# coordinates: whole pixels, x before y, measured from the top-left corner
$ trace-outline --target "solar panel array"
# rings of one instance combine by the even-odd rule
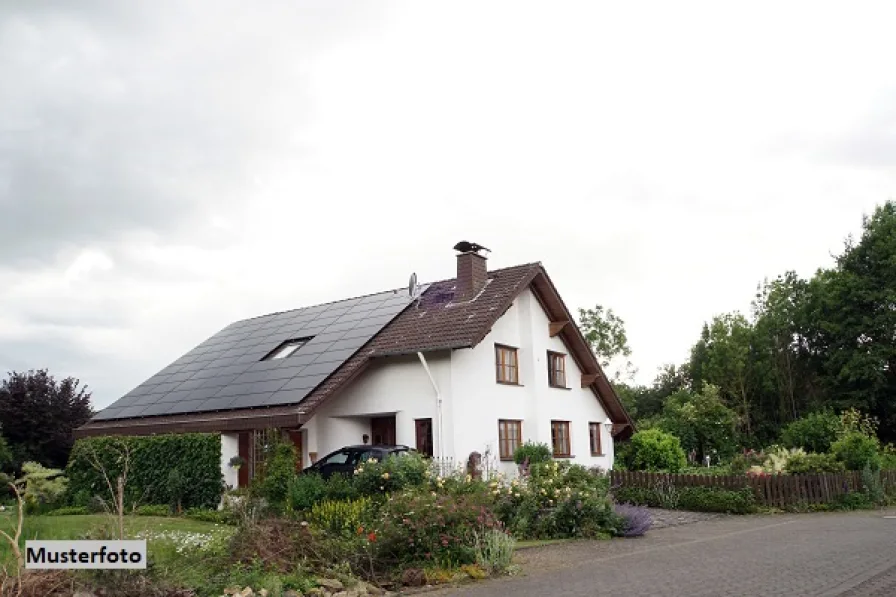
[[[214,411],[298,403],[365,344],[410,303],[407,291],[387,292],[243,320],[230,325],[189,352],[96,415],[94,420],[102,420]],[[308,337],[313,338],[289,356],[281,359],[261,360],[285,341]]]

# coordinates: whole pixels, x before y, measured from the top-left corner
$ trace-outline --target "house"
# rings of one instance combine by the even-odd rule
[[[390,291],[248,319],[231,324],[177,360],[101,412],[76,431],[76,436],[148,434],[202,431],[222,434],[222,471],[229,486],[246,485],[258,468],[271,432],[290,437],[297,447],[303,467],[348,444],[405,444],[434,457],[462,464],[476,451],[508,473],[516,471],[511,458],[516,447],[528,440],[550,444],[556,458],[607,469],[613,465],[613,436],[627,437],[633,430],[630,419],[541,263],[533,263],[489,271],[482,246],[463,242],[456,245],[457,277],[414,288]],[[227,464],[237,454],[248,462],[238,472]]]

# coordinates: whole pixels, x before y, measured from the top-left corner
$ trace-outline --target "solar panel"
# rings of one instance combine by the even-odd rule
[[[95,416],[93,420],[103,420],[212,411],[299,403],[404,309],[411,302],[406,291],[392,291],[238,321],[212,336]],[[309,341],[288,356],[280,359],[262,360],[284,342],[311,337]]]

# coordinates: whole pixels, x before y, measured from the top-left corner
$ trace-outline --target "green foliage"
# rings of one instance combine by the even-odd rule
[[[514,462],[519,465],[528,460],[529,466],[540,463],[549,462],[553,459],[553,453],[551,448],[547,444],[528,441],[518,447],[513,455]]]
[[[358,499],[341,501],[327,500],[313,505],[307,517],[308,521],[329,532],[340,534],[354,534],[365,522],[373,509],[373,503],[370,497],[363,497]]]
[[[515,544],[515,540],[511,535],[501,530],[493,528],[487,530],[480,534],[476,533],[476,563],[483,569],[493,574],[506,571],[511,566]]]
[[[59,469],[49,469],[35,462],[27,462],[22,465],[23,476],[20,481],[24,484],[23,497],[26,511],[30,513],[36,513],[40,511],[50,509],[61,502],[68,485],[68,480],[63,475],[63,471]]]
[[[189,480],[176,468],[172,468],[168,473],[166,481],[166,491],[171,510],[180,514],[183,509],[182,503],[189,486]]]
[[[896,445],[890,443],[882,447],[880,453],[882,470],[896,470]]]
[[[140,516],[149,516],[166,517],[171,515],[172,511],[168,505],[159,504],[159,505],[148,505],[141,505],[134,509],[133,514]]]
[[[287,488],[287,497],[286,502],[287,510],[297,512],[308,511],[317,503],[323,500],[327,494],[326,482],[319,474],[312,472],[297,475],[290,479]]]
[[[258,495],[265,498],[272,504],[279,507],[284,506],[286,502],[290,483],[295,476],[296,462],[297,457],[295,447],[291,442],[281,441],[276,441],[271,448],[271,452],[265,462],[263,473],[258,483],[257,488]]]
[[[809,452],[821,454],[829,451],[832,445],[842,433],[844,428],[840,417],[829,411],[822,411],[807,415],[790,423],[782,430],[781,441],[784,446],[790,448],[801,448]]]
[[[846,493],[836,496],[832,505],[832,509],[837,510],[844,510],[849,511],[873,508],[873,504],[870,499],[868,493],[860,491]]]
[[[856,433],[870,437],[876,437],[879,425],[879,421],[874,417],[864,413],[854,408],[848,408],[841,413],[840,418],[840,427],[841,435],[845,435],[851,433]]]
[[[728,473],[736,475],[744,474],[753,467],[761,466],[765,460],[765,454],[752,450],[746,450],[732,457],[729,463],[728,468]]]
[[[635,433],[630,441],[630,461],[629,465],[632,470],[677,472],[686,465],[686,457],[678,438],[655,428]]]
[[[862,470],[861,477],[862,490],[866,493],[870,502],[876,506],[883,506],[887,504],[887,498],[883,486],[879,469],[873,469],[866,465]]]
[[[879,443],[876,437],[870,437],[858,432],[850,432],[834,443],[831,448],[832,454],[850,470],[860,471],[867,466],[875,470],[881,470],[881,460],[879,452]]]
[[[221,450],[220,437],[216,434],[168,434],[164,435],[129,437],[96,437],[80,439],[75,443],[66,472],[69,479],[71,500],[74,504],[87,506],[92,497],[98,495],[109,500],[110,494],[103,475],[90,462],[96,457],[112,482],[123,472],[126,452],[130,451],[130,466],[126,488],[126,508],[137,502],[166,503],[171,499],[168,484],[169,471],[176,469],[189,481],[182,497],[182,507],[217,507],[222,492],[223,484],[220,468]]]
[[[381,461],[372,459],[359,465],[355,470],[354,479],[354,486],[359,496],[377,496],[423,485],[429,480],[429,465],[421,455],[413,453],[398,455],[392,455]]]
[[[384,563],[407,565],[425,565],[433,563],[454,566],[477,563],[478,537],[488,530],[495,529],[500,530],[500,524],[482,496],[471,495],[449,496],[423,490],[410,490],[390,495],[384,503],[378,519],[373,529],[365,528],[360,530],[370,539],[377,558]]]
[[[793,458],[800,458],[806,455],[802,448],[789,449],[777,446],[772,446],[767,450],[765,460],[761,467],[754,467],[750,470],[754,472],[763,472],[776,474],[785,472]]]
[[[608,480],[606,476],[593,473],[581,466],[567,463],[552,462],[532,466],[528,477],[513,480],[507,485],[495,479],[488,484],[495,502],[495,512],[508,530],[517,538],[536,539],[578,537],[594,537],[613,532],[618,521],[612,511],[612,505],[608,496]]]
[[[80,506],[67,506],[48,511],[45,515],[48,516],[60,516],[81,515],[85,515],[89,514],[87,508]]]
[[[755,496],[750,488],[733,490],[710,487],[657,488],[637,487],[626,487],[614,489],[614,496],[617,503],[628,503],[653,507],[661,507],[668,508],[673,503],[675,508],[684,510],[738,514],[748,514],[756,511]],[[669,493],[674,493],[674,498],[670,499]]]
[[[667,399],[659,427],[663,430],[679,438],[683,449],[688,452],[694,449],[700,462],[706,454],[726,458],[733,455],[737,448],[736,434],[737,414],[720,400],[718,387],[707,383],[700,392],[682,390],[672,395]]]
[[[0,471],[7,470],[13,465],[13,455],[5,439],[0,435]]]
[[[606,369],[614,359],[621,358],[628,359],[631,355],[631,351],[628,345],[624,321],[615,314],[612,309],[605,309],[600,305],[596,305],[594,309],[579,309],[579,327],[592,350],[599,360],[602,367]],[[633,378],[635,371],[630,361],[626,360],[625,368],[627,378]],[[617,371],[613,376],[618,382],[621,374]]]
[[[786,473],[799,474],[837,473],[845,470],[844,464],[831,454],[796,454],[791,456],[787,462],[785,469]]]

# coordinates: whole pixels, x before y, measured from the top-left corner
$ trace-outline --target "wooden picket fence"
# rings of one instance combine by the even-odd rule
[[[611,483],[613,487],[641,487],[654,489],[664,487],[711,487],[734,490],[749,487],[753,490],[757,504],[781,508],[803,504],[828,504],[841,495],[862,490],[861,473],[855,471],[839,473],[813,474],[724,475],[673,474],[610,470]],[[880,479],[885,492],[896,493],[896,470],[880,471]]]

